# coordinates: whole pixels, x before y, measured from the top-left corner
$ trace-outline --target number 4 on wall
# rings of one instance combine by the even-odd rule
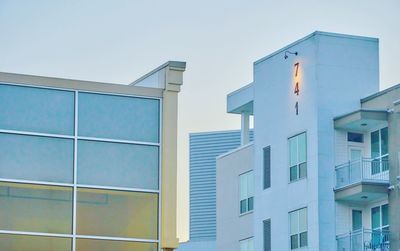
[[[298,97],[300,91],[299,88],[299,84],[300,83],[296,82],[294,90],[294,93],[297,94]]]

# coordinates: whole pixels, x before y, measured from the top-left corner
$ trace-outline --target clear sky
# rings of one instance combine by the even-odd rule
[[[184,75],[184,85],[180,96],[179,119],[179,220],[178,229],[181,240],[188,239],[188,132],[232,129],[240,127],[239,117],[225,114],[226,94],[252,81],[252,62],[316,30],[380,37],[380,69],[381,89],[400,82],[400,0],[337,0],[333,1],[315,0],[291,1],[286,0],[240,1],[235,0],[169,1],[133,0],[129,1],[117,0],[110,1],[96,0],[75,1],[41,0],[34,1],[14,0],[0,0],[0,71],[127,84],[168,60],[181,60],[187,62],[187,70]]]

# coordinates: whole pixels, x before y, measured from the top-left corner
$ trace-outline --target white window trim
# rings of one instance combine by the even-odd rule
[[[254,236],[243,239],[239,240],[239,250],[242,251],[241,248],[241,243],[246,242],[247,246],[247,251],[254,251],[254,237],[252,237]],[[248,244],[251,240],[253,243],[253,250],[249,250]]]
[[[309,240],[308,221],[308,207],[302,207],[288,212],[288,234],[289,232],[288,241],[289,245],[287,246],[289,247],[288,249],[289,251],[296,250],[300,250],[307,249],[309,245]],[[290,214],[296,212],[298,212],[304,209],[306,210],[306,223],[307,231],[305,231],[307,234],[307,245],[302,247],[300,247],[300,234],[305,232],[299,232],[295,234],[298,235],[298,248],[294,249],[291,248],[291,235],[292,237],[291,231],[291,227]],[[298,225],[300,221],[300,217],[298,217]]]
[[[383,223],[383,214],[382,207],[386,205],[389,207],[389,203],[384,203],[379,205],[373,206],[370,208],[371,226],[371,230],[377,230],[382,231],[384,228],[389,227],[390,227],[390,221],[388,225],[382,225]],[[379,220],[379,227],[377,228],[373,228],[372,225],[373,224],[372,219],[372,210],[375,208],[379,208],[380,217]]]
[[[250,170],[243,173],[239,174],[238,178],[239,180],[239,185],[238,187],[239,191],[238,202],[239,200],[238,206],[239,204],[239,211],[238,209],[239,215],[239,216],[243,216],[248,214],[253,213],[254,209],[254,191],[252,196],[248,196],[246,197],[247,203],[249,198],[253,198],[253,209],[249,210],[248,209],[248,203],[247,205],[247,209],[246,211],[242,213],[241,210],[241,200],[242,202],[241,195],[241,177],[244,175],[250,175],[248,174],[253,173],[253,181],[254,179],[254,174],[253,170]],[[254,183],[253,184],[254,186]]]
[[[307,131],[303,131],[299,133],[297,133],[287,138],[287,145],[288,153],[287,157],[288,175],[288,182],[289,184],[292,183],[305,179],[307,179],[308,175],[308,146]],[[290,172],[291,165],[290,162],[290,145],[289,140],[295,137],[297,137],[302,134],[305,134],[305,138],[306,146],[305,145],[306,151],[306,158],[305,162],[297,163],[296,165],[297,171],[297,175],[296,179],[292,180],[291,181]],[[300,179],[300,164],[304,164],[302,163],[306,163],[306,173],[305,177],[301,177]],[[299,159],[298,143],[298,139],[297,142],[297,159]]]
[[[389,156],[389,150],[387,154],[382,155],[382,142],[381,138],[382,130],[386,128],[388,128],[388,126],[385,126],[378,129],[374,130],[373,130],[369,133],[370,139],[370,148],[372,148],[372,133],[379,131],[378,132],[379,152],[379,156],[375,158],[372,158],[372,149],[370,149],[371,153],[371,159],[375,160],[379,160],[380,162],[379,168],[379,172],[375,174],[374,175],[385,172],[386,172],[390,171],[388,170],[383,171],[383,168],[382,159]],[[388,137],[389,139],[389,134]]]

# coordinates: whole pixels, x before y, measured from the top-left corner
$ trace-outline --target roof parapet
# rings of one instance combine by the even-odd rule
[[[295,41],[263,57],[254,62],[253,64],[256,65],[280,53],[284,52],[306,40],[311,38],[315,36],[323,36],[338,37],[352,39],[364,40],[374,42],[379,42],[378,38],[362,36],[352,35],[338,33],[319,31],[315,31],[310,34],[306,35],[306,36]]]
[[[186,68],[186,62],[174,61],[169,61],[153,70],[134,81],[130,85],[155,88],[166,89],[167,85],[165,84],[170,84],[180,86],[183,82],[182,77],[182,73]],[[179,89],[179,87],[175,87],[174,89]]]

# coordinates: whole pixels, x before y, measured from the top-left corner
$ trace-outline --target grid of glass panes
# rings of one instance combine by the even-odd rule
[[[299,179],[305,178],[307,175],[307,150],[306,133],[304,132],[288,139],[289,151],[289,164],[290,182],[295,181]]]
[[[289,213],[290,231],[290,247],[292,250],[295,249],[305,247],[308,245],[308,234],[307,213],[307,208],[304,208],[297,210]]]
[[[160,124],[160,99],[94,93],[7,84],[0,84],[0,250],[17,251],[83,250],[148,251],[158,250],[159,236],[159,188]]]
[[[381,230],[388,231],[389,229],[389,216],[388,209],[389,205],[388,204],[384,204],[376,207],[371,208],[371,226],[372,230]]]
[[[240,175],[239,177],[240,203],[240,214],[243,214],[248,212],[253,211],[254,205],[254,176],[253,171],[249,171]]]
[[[371,156],[373,160],[372,163],[371,173],[372,175],[383,172],[389,170],[388,157],[389,159],[388,148],[388,127],[386,127],[379,130],[372,132],[371,133]]]

